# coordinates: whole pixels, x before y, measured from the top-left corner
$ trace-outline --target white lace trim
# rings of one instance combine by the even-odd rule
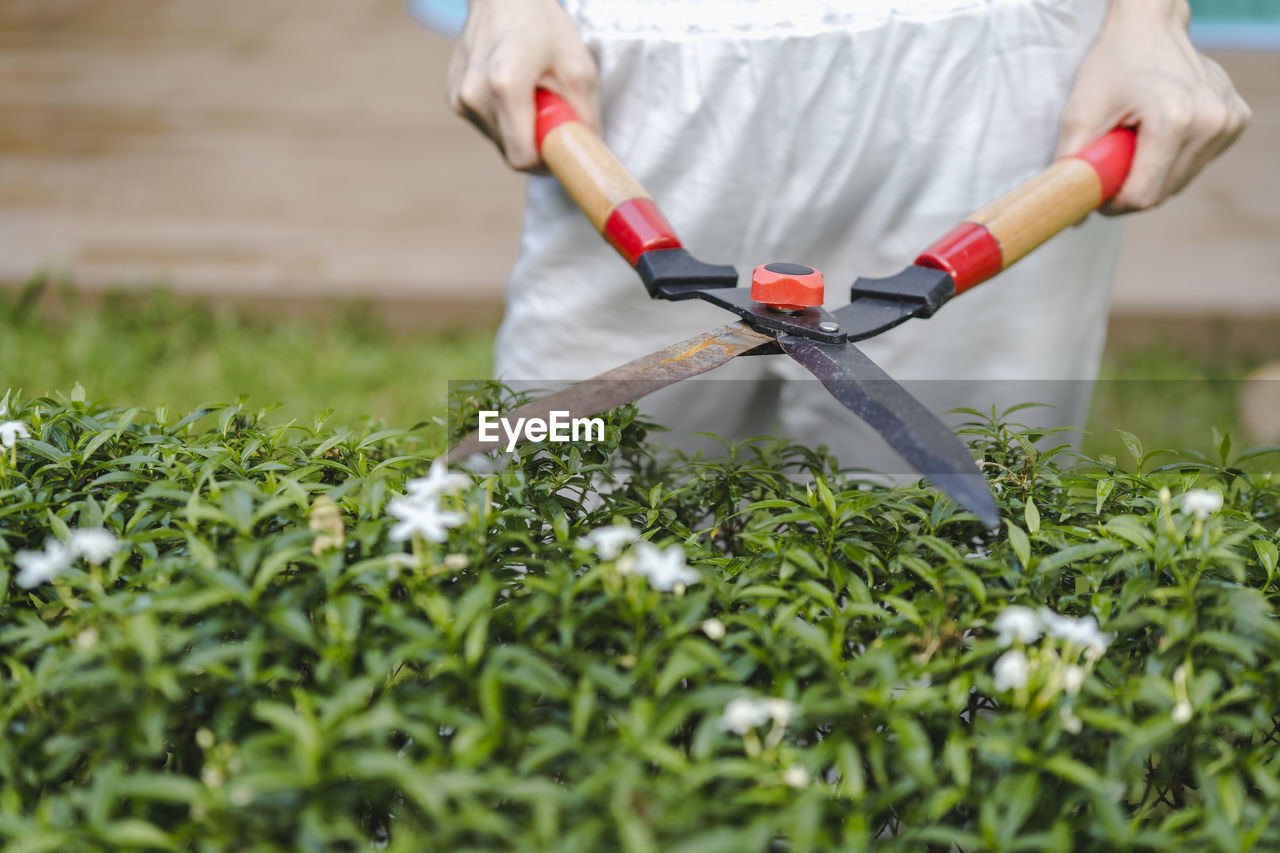
[[[660,34],[670,36],[691,36],[717,34],[786,36],[816,33],[835,28],[856,30],[883,26],[888,20],[921,21],[941,19],[987,6],[1025,4],[1028,0],[875,0],[871,2],[809,2],[799,0],[565,0],[566,7],[585,31],[596,35],[621,34]]]

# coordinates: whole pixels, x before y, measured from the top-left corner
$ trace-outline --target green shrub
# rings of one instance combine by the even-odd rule
[[[939,493],[919,486],[885,489],[840,472],[820,453],[767,440],[726,449],[726,459],[659,464],[632,409],[612,413],[605,443],[526,448],[517,463],[455,481],[429,463],[420,434],[274,424],[238,405],[206,405],[181,418],[72,400],[6,398],[9,419],[25,424],[0,464],[0,835],[19,850],[228,849],[883,850],[1236,850],[1280,848],[1280,626],[1274,616],[1280,486],[1235,460],[1155,456],[1127,436],[1134,462],[1076,460],[1040,448],[1044,436],[976,416],[970,437],[997,489],[1006,527],[991,534]]]

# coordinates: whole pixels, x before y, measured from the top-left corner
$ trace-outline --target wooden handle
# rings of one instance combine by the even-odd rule
[[[564,100],[550,91],[539,88],[536,92],[537,123],[536,137],[542,159],[595,227],[633,267],[642,254],[650,250],[680,248],[681,242],[646,190],[622,165],[599,137]]]
[[[1114,195],[1126,179],[1131,164],[1136,136],[1130,128],[1116,128],[1080,152],[1060,159],[1042,172],[976,212],[929,247],[914,263],[945,271],[953,278],[957,294],[985,281],[1009,267],[1068,226],[1074,224]]]

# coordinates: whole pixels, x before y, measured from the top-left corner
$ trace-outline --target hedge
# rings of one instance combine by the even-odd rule
[[[722,458],[665,459],[654,452],[653,428],[628,407],[610,414],[605,442],[525,447],[516,459],[445,469],[424,430],[328,430],[324,422],[278,424],[242,404],[206,405],[186,414],[117,408],[73,398],[5,396],[0,438],[0,836],[15,850],[949,850],[1238,850],[1280,848],[1280,625],[1275,618],[1280,488],[1264,466],[1272,447],[1215,458],[1147,450],[1126,434],[1131,460],[1077,458],[1050,433],[1016,427],[1017,412],[973,416],[966,435],[998,495],[1004,526],[993,533],[926,484],[889,488],[837,467],[824,453],[765,438],[726,448]],[[491,385],[454,398],[455,414],[514,403]]]

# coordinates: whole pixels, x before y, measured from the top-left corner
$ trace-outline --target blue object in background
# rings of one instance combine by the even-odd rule
[[[1189,0],[1191,8],[1190,34],[1196,46],[1202,49],[1280,51],[1280,0]]]
[[[1191,39],[1197,48],[1204,50],[1280,51],[1280,21],[1255,21],[1220,18],[1193,19],[1189,28]]]
[[[467,0],[408,0],[408,7],[417,20],[429,28],[449,38],[456,38],[462,30],[467,14]]]

